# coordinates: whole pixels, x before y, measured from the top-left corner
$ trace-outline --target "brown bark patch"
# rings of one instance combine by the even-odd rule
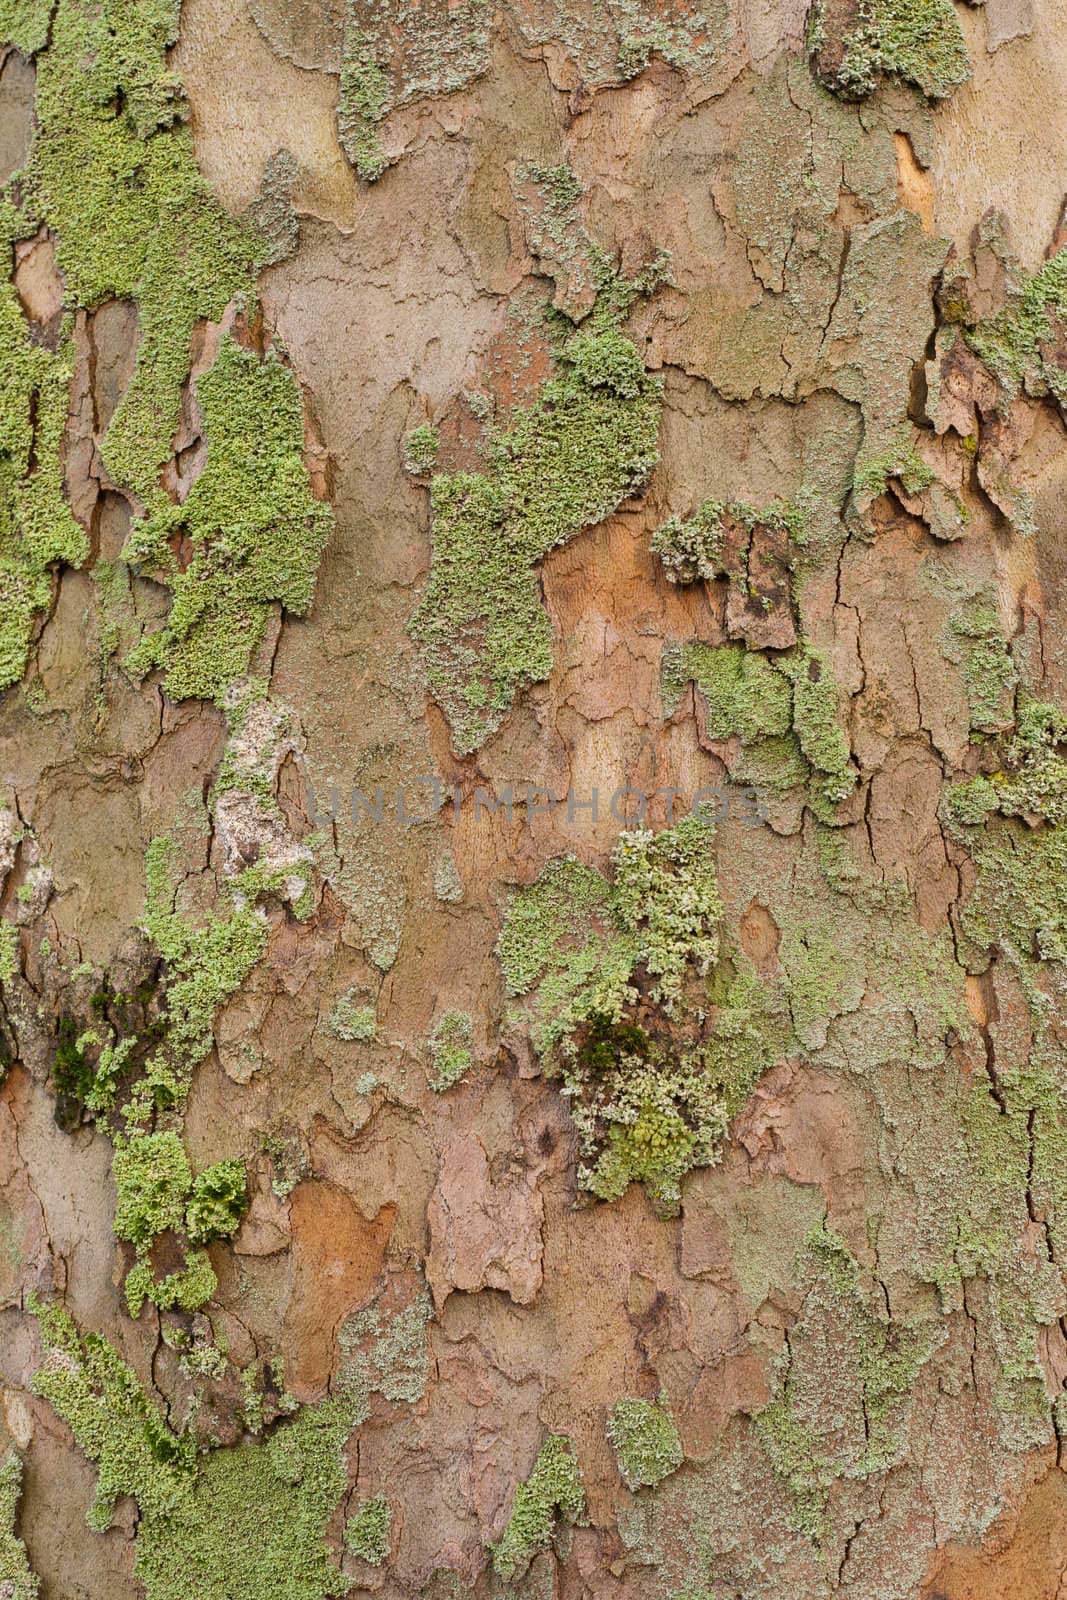
[[[293,1246],[292,1292],[286,1316],[285,1347],[295,1352],[292,1382],[296,1390],[322,1391],[337,1364],[336,1335],[342,1319],[369,1301],[383,1265],[396,1214],[396,1205],[385,1205],[368,1221],[346,1192],[332,1184],[312,1180],[297,1185],[290,1199]]]
[[[921,1600],[1023,1600],[1058,1600],[1064,1593],[1063,1574],[1067,1566],[1067,1476],[1054,1469],[1033,1487],[1017,1515],[997,1520],[984,1547],[979,1549],[950,1544],[936,1554]]]

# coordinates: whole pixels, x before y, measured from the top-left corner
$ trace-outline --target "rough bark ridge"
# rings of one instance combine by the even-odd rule
[[[1067,1566],[1067,1065],[1067,514],[1067,101],[1061,0],[597,0],[0,0],[0,997],[0,1597],[313,1600],[332,1595],[658,1600],[1058,1596]]]

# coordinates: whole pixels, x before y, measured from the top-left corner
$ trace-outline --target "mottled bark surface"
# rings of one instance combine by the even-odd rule
[[[1067,13],[1062,0],[599,0],[7,0],[0,4],[0,391],[0,1600],[315,1600],[333,1594],[586,1600],[1055,1600],[1067,1579],[1067,1057],[1067,223]]]

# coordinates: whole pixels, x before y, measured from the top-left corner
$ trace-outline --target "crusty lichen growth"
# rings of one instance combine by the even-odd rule
[[[415,476],[431,473],[436,462],[440,444],[438,428],[428,423],[424,423],[415,427],[407,434],[404,444],[404,467]]]
[[[112,1163],[117,1199],[114,1229],[117,1238],[133,1243],[137,1259],[126,1280],[126,1298],[132,1316],[138,1315],[146,1298],[162,1309],[196,1310],[211,1298],[218,1283],[203,1246],[216,1239],[234,1234],[248,1201],[244,1164],[232,1158],[213,1164],[193,1179],[188,1157],[179,1135],[171,1130],[118,1139]],[[153,1274],[149,1255],[157,1240],[167,1232],[184,1239],[184,1266],[159,1280]]]
[[[7,1600],[35,1600],[39,1593],[39,1581],[32,1571],[26,1546],[16,1532],[17,1511],[22,1481],[22,1463],[18,1456],[13,1453],[0,1463],[0,1594]]]
[[[19,973],[19,931],[17,925],[0,918],[0,985],[10,982]]]
[[[192,1434],[172,1430],[146,1396],[134,1372],[101,1337],[80,1338],[70,1317],[59,1308],[35,1305],[46,1356],[34,1379],[34,1391],[47,1399],[71,1429],[80,1448],[98,1469],[97,1495],[88,1520],[100,1532],[109,1527],[116,1500],[131,1494],[139,1507],[135,1570],[149,1600],[321,1600],[346,1593],[349,1586],[327,1553],[322,1537],[347,1484],[342,1449],[353,1422],[353,1408],[342,1399],[303,1409],[267,1438],[198,1456]]]
[[[429,1080],[431,1088],[438,1092],[444,1092],[462,1079],[471,1068],[472,1062],[473,1023],[469,1013],[451,1008],[441,1015],[432,1028],[428,1043],[431,1065]]]
[[[828,1500],[831,1484],[840,1477],[866,1477],[885,1472],[899,1459],[917,1374],[946,1334],[937,1318],[920,1322],[887,1314],[881,1287],[868,1294],[859,1265],[841,1236],[824,1221],[813,1229],[806,1242],[808,1288],[801,1317],[791,1330],[781,1358],[777,1393],[755,1419],[756,1433],[774,1472],[788,1492],[791,1525],[819,1545],[829,1532]]]
[[[1036,394],[1051,393],[1062,406],[1067,405],[1067,374],[1050,352],[1056,340],[1056,327],[1067,325],[1067,248],[1062,248],[1020,287],[1013,292],[1005,309],[967,332],[968,343],[1010,390],[1023,385]]]
[[[374,1006],[362,1001],[358,990],[352,989],[339,996],[330,1015],[328,1026],[333,1035],[344,1042],[369,1042],[375,1038],[377,1031],[377,1019]]]
[[[364,182],[375,182],[388,166],[378,128],[389,112],[403,104],[460,89],[483,72],[488,64],[490,11],[487,0],[420,0],[419,4],[386,0],[347,0],[345,5],[338,113],[339,144]]]
[[[971,729],[977,733],[998,733],[1010,727],[1013,719],[1015,692],[1018,676],[997,606],[977,597],[960,606],[950,617],[943,649],[946,658],[960,665],[968,700]]]
[[[712,580],[729,575],[723,561],[727,518],[750,532],[759,525],[781,532],[801,546],[806,540],[809,505],[805,496],[791,503],[776,501],[761,510],[742,501],[723,502],[714,498],[705,499],[689,518],[673,516],[655,530],[651,539],[651,551],[659,557],[669,582],[681,584]]]
[[[559,1520],[572,1525],[583,1516],[585,1505],[584,1491],[578,1465],[570,1440],[563,1435],[549,1435],[542,1446],[530,1476],[516,1489],[508,1522],[500,1539],[492,1548],[493,1566],[498,1576],[510,1582],[522,1577],[536,1554],[550,1545]]]
[[[828,77],[829,85],[846,98],[861,98],[871,93],[885,74],[915,85],[929,100],[942,100],[970,77],[970,64],[960,24],[951,0],[860,0],[857,18],[847,27],[842,57]],[[819,51],[825,43],[822,0],[817,0],[809,24],[809,47]]]
[[[903,434],[878,452],[865,454],[858,458],[853,469],[852,492],[860,510],[864,510],[879,496],[884,493],[892,480],[897,480],[907,495],[919,494],[934,482],[934,474],[928,463],[921,457],[912,438]]]
[[[113,1170],[117,1194],[115,1236],[134,1245],[136,1260],[127,1277],[126,1292],[130,1312],[137,1316],[146,1298],[161,1308],[196,1309],[212,1297],[217,1282],[204,1246],[235,1231],[247,1202],[244,1166],[236,1158],[216,1162],[194,1178],[179,1130],[194,1070],[212,1046],[215,1012],[240,986],[266,947],[266,923],[254,902],[272,887],[251,870],[233,879],[234,905],[228,917],[213,913],[197,922],[178,909],[174,841],[162,836],[147,849],[145,927],[165,965],[163,987],[151,978],[132,996],[114,994],[105,986],[92,999],[90,1024],[80,1031],[73,1018],[59,1019],[53,1077],[58,1109],[69,1127],[89,1115],[115,1142]],[[151,1265],[152,1249],[163,1234],[175,1234],[184,1251],[184,1265],[158,1280]]]
[[[1021,704],[1013,735],[1002,745],[998,770],[950,786],[945,794],[944,814],[969,849],[977,868],[977,883],[963,913],[962,926],[979,951],[1001,948],[1016,960],[1067,961],[1067,760],[1062,753],[1067,727],[1063,714],[1040,701]]]
[[[52,592],[51,568],[61,562],[80,567],[90,551],[87,535],[74,518],[64,497],[61,446],[66,423],[73,358],[69,326],[64,325],[56,354],[32,337],[13,284],[0,285],[0,524],[0,690],[22,679],[37,615],[50,605]],[[6,239],[0,255],[11,259]],[[14,224],[7,216],[8,234]]]
[[[177,36],[179,6],[172,0],[133,5],[129,0],[60,0],[42,31],[39,6],[10,13],[5,36],[36,53],[35,131],[26,168],[11,181],[3,206],[3,241],[30,236],[44,223],[54,239],[67,308],[90,309],[118,298],[137,305],[140,333],[135,369],[100,443],[107,474],[144,512],[129,544],[176,592],[168,628],[130,653],[133,669],[164,665],[171,694],[213,697],[246,669],[271,602],[306,611],[330,512],[312,498],[302,460],[302,412],[296,381],[271,354],[264,360],[226,340],[213,368],[196,386],[208,440],[208,465],[181,509],[161,487],[161,471],[171,455],[198,322],[218,322],[232,303],[253,297],[257,270],[278,255],[278,241],[227,215],[197,170],[181,85],[168,68],[166,52]],[[0,364],[10,399],[0,442],[0,581],[4,618],[0,636],[0,687],[22,675],[33,616],[50,598],[49,564],[84,560],[88,542],[63,501],[59,455],[71,370],[65,323],[57,355],[29,346],[17,295],[9,286],[0,302]],[[168,543],[181,530],[195,547],[190,567],[180,572]]]
[[[849,741],[837,717],[837,688],[824,655],[806,643],[770,657],[750,651],[740,644],[715,645],[694,643],[666,647],[663,655],[661,685],[665,712],[672,715],[688,681],[696,683],[704,703],[708,737],[722,741],[738,736],[743,755],[731,774],[737,781],[779,793],[810,780],[818,799],[832,806],[849,796],[856,781]]]
[[[174,596],[166,630],[143,641],[124,661],[128,671],[143,674],[151,665],[165,669],[165,685],[172,698],[221,699],[229,687],[247,673],[253,652],[261,639],[270,607],[277,602],[297,616],[311,605],[320,555],[333,524],[331,509],[312,495],[303,461],[303,413],[299,390],[293,375],[273,352],[262,359],[226,337],[211,370],[196,381],[196,394],[203,416],[208,453],[206,465],[181,506],[163,499],[156,510],[134,525],[127,546],[127,559],[152,570],[172,588]],[[192,542],[192,560],[179,570],[172,554],[172,542],[183,534]]]
[[[90,308],[112,299],[130,299],[138,305],[141,335],[134,375],[111,421],[101,449],[110,475],[147,503],[159,494],[158,482],[178,422],[181,385],[189,370],[191,333],[198,320],[218,321],[230,300],[253,287],[255,270],[267,252],[254,231],[232,220],[215,200],[197,168],[180,85],[168,68],[165,51],[176,40],[179,6],[170,0],[135,6],[128,0],[58,0],[47,47],[37,55],[36,127],[28,165],[19,182],[28,216],[44,220],[53,231],[68,304]]]
[[[677,1206],[684,1173],[717,1160],[727,1125],[768,1060],[774,1032],[760,987],[742,960],[720,960],[721,901],[717,890],[712,827],[702,819],[688,816],[669,831],[624,833],[613,855],[614,882],[570,858],[554,860],[509,906],[497,948],[508,994],[529,997],[512,1020],[526,1025],[547,1073],[561,1077],[583,1153],[578,1182],[601,1200],[617,1198],[633,1182],[643,1182],[657,1205],[668,1211]]]
[[[428,582],[410,627],[422,648],[430,687],[449,717],[455,749],[463,754],[477,749],[499,725],[521,687],[547,678],[551,665],[551,628],[542,603],[535,567],[549,551],[605,517],[642,484],[656,458],[662,385],[645,371],[637,346],[622,331],[622,318],[638,293],[650,289],[656,275],[625,284],[598,254],[595,261],[599,291],[594,308],[578,327],[560,313],[547,324],[553,335],[555,370],[531,406],[513,413],[507,426],[489,433],[485,443],[486,471],[439,473],[431,480],[432,558]]]
[[[374,1566],[380,1566],[388,1554],[392,1513],[390,1505],[384,1496],[379,1495],[361,1502],[355,1512],[349,1517],[344,1530],[345,1547],[353,1554]]]
[[[92,1335],[82,1338],[65,1310],[30,1299],[40,1327],[44,1358],[33,1380],[34,1392],[47,1399],[73,1432],[76,1443],[97,1469],[97,1493],[87,1521],[100,1532],[109,1527],[116,1502],[129,1494],[138,1504],[135,1572],[149,1600],[319,1600],[345,1594],[351,1586],[326,1548],[325,1533],[348,1484],[343,1450],[350,1433],[367,1419],[371,1394],[411,1402],[422,1393],[428,1364],[423,1347],[428,1306],[421,1298],[390,1317],[373,1306],[342,1329],[343,1364],[334,1396],[315,1406],[305,1406],[256,1439],[199,1453],[192,1432],[172,1428],[149,1400],[136,1375],[105,1339]],[[281,1412],[294,1410],[284,1394]]]
[[[655,1402],[634,1397],[619,1400],[610,1413],[607,1426],[608,1437],[614,1449],[623,1481],[632,1490],[657,1484],[676,1470],[684,1461],[684,1454],[675,1423],[665,1396],[661,1395]]]

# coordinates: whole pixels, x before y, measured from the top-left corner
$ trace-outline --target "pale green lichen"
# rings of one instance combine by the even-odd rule
[[[0,1593],[8,1600],[36,1600],[40,1587],[39,1580],[32,1571],[26,1546],[16,1532],[17,1512],[22,1482],[22,1464],[18,1456],[13,1453],[0,1463]]]
[[[862,510],[884,492],[892,480],[897,480],[908,495],[919,494],[934,482],[934,472],[918,453],[913,440],[905,435],[877,453],[868,454],[858,458],[853,469],[852,492]]]
[[[234,1234],[248,1201],[244,1164],[234,1159],[217,1162],[193,1179],[185,1147],[177,1133],[166,1131],[118,1140],[111,1165],[117,1196],[114,1230],[116,1237],[134,1243],[137,1258],[126,1279],[126,1296],[131,1315],[137,1316],[146,1298],[161,1309],[196,1310],[213,1296],[217,1283],[209,1260],[201,1245]],[[149,1253],[159,1237],[168,1231],[185,1238],[184,1267],[157,1280],[153,1273]]]
[[[9,983],[16,977],[19,971],[19,931],[16,925],[0,918],[0,984]]]
[[[673,8],[674,14],[669,21],[641,0],[614,0],[609,9],[619,31],[619,40],[616,67],[619,79],[630,81],[647,67],[653,55],[659,55],[673,67],[694,72],[707,71],[717,60],[717,29],[705,11],[693,7]]]
[[[561,1077],[583,1156],[578,1183],[601,1199],[617,1198],[633,1182],[642,1182],[663,1210],[676,1208],[685,1172],[717,1160],[728,1122],[745,1099],[771,1052],[773,1030],[759,985],[741,960],[720,961],[719,924],[723,910],[716,883],[712,827],[691,816],[658,835],[641,831],[622,835],[613,857],[614,882],[569,858],[549,862],[533,885],[518,894],[508,908],[497,949],[508,994],[529,997],[512,1019],[525,1024],[546,1072]]]
[[[676,1470],[685,1458],[675,1423],[665,1396],[661,1395],[655,1402],[637,1398],[623,1398],[613,1407],[608,1420],[607,1435],[615,1451],[622,1479],[631,1490],[656,1485]]]
[[[819,1545],[829,1534],[828,1502],[831,1485],[842,1477],[864,1478],[886,1472],[900,1457],[917,1374],[946,1334],[937,1320],[915,1322],[890,1316],[885,1309],[883,1292],[867,1294],[860,1267],[841,1237],[824,1220],[808,1235],[806,1254],[810,1280],[800,1319],[792,1329],[780,1362],[777,1394],[755,1418],[755,1431],[774,1473],[787,1492],[790,1526]]]
[[[247,1179],[243,1161],[228,1157],[204,1169],[194,1180],[185,1211],[185,1228],[189,1238],[195,1244],[202,1245],[217,1239],[229,1238],[235,1233],[248,1202]]]
[[[1000,769],[947,787],[943,809],[947,820],[959,830],[975,861],[978,881],[963,913],[963,929],[980,950],[1002,947],[1020,959],[1067,960],[1067,759],[1059,753],[1067,730],[1067,721],[1055,707],[1031,700],[1019,706],[1014,734],[1002,745]]]
[[[829,81],[841,94],[858,99],[871,93],[882,75],[891,75],[914,85],[930,100],[941,100],[970,77],[970,64],[960,24],[951,0],[861,0],[857,17],[848,27],[844,42],[844,52]],[[821,45],[823,5],[820,0],[809,37]]]
[[[266,921],[247,900],[224,917],[214,912],[198,924],[177,909],[174,870],[175,848],[172,840],[165,836],[152,840],[146,853],[146,895],[144,926],[166,963],[168,1010],[166,1040],[168,1049],[152,1058],[145,1091],[162,1107],[183,1105],[192,1071],[212,1047],[214,1017],[220,1006],[236,992],[263,953],[267,937]],[[242,881],[240,877],[230,883],[231,893],[240,891]]]
[[[171,1132],[136,1135],[119,1145],[114,1152],[112,1170],[117,1199],[114,1227],[116,1237],[132,1242],[139,1247],[146,1246],[167,1229],[180,1229],[184,1223],[186,1203],[192,1186],[192,1176],[186,1151],[178,1135]]]
[[[6,283],[0,286],[0,478],[0,691],[22,679],[37,616],[52,603],[52,567],[64,563],[80,567],[89,553],[89,540],[64,499],[60,452],[68,411],[68,392],[74,366],[69,324],[64,323],[57,353],[32,337],[14,285]],[[8,236],[14,226],[8,219]]]
[[[267,924],[255,908],[255,897],[266,889],[253,870],[231,881],[236,904],[228,917],[213,913],[198,922],[178,910],[172,839],[154,839],[147,852],[145,926],[165,964],[165,1003],[153,1019],[150,1009],[156,982],[147,982],[136,997],[113,995],[106,987],[93,998],[93,1026],[80,1032],[72,1018],[60,1019],[53,1076],[58,1106],[73,1127],[86,1112],[115,1140],[113,1171],[116,1187],[115,1236],[134,1245],[136,1258],[126,1280],[127,1304],[135,1317],[147,1298],[160,1308],[196,1309],[213,1296],[217,1281],[204,1245],[235,1232],[248,1199],[244,1167],[238,1159],[220,1160],[194,1178],[179,1129],[193,1071],[212,1046],[215,1011],[235,992],[263,952]],[[152,1266],[152,1250],[163,1233],[174,1233],[184,1248],[184,1265],[158,1280]],[[151,1131],[153,1121],[162,1118],[169,1124]]]
[[[437,459],[439,447],[439,433],[436,427],[427,422],[414,428],[407,434],[404,445],[404,467],[414,475],[422,475],[432,472]]]
[[[960,606],[950,617],[943,648],[946,657],[960,665],[967,695],[972,730],[979,733],[996,733],[1011,725],[1018,674],[996,605],[978,597]]]
[[[110,475],[147,503],[159,495],[158,480],[178,423],[181,385],[189,370],[191,333],[199,320],[218,321],[230,300],[251,287],[265,248],[253,231],[232,220],[214,198],[196,166],[180,85],[168,68],[165,51],[176,40],[179,6],[170,0],[135,5],[129,0],[58,0],[47,47],[37,55],[36,126],[28,164],[19,181],[27,214],[43,219],[53,231],[69,304],[91,308],[111,299],[129,299],[138,305],[141,335],[133,377],[111,421],[101,449]]]
[[[232,683],[244,676],[264,630],[270,607],[277,602],[294,615],[304,614],[311,604],[320,554],[333,524],[331,510],[311,494],[303,461],[303,414],[299,389],[291,372],[272,352],[262,358],[226,338],[211,369],[195,383],[208,446],[207,462],[181,506],[167,501],[132,527],[126,553],[130,561],[153,568],[174,592],[167,628],[147,638],[125,658],[128,672],[143,673],[150,665],[165,668],[165,687],[172,696],[220,699]],[[180,534],[189,537],[193,556],[183,571],[176,568],[170,545]]]
[[[391,1507],[384,1496],[379,1495],[361,1502],[356,1510],[347,1520],[344,1532],[345,1547],[353,1554],[374,1566],[380,1566],[389,1553],[389,1540],[392,1517]]]
[[[39,27],[39,10],[9,12],[8,27],[22,47],[36,50],[35,128],[27,165],[8,185],[21,209],[4,200],[4,239],[29,237],[43,222],[54,239],[67,308],[92,309],[115,300],[131,300],[138,310],[139,336],[135,369],[100,443],[107,474],[146,511],[134,528],[129,551],[149,556],[176,594],[168,629],[130,651],[133,670],[164,665],[172,694],[214,697],[247,666],[271,602],[306,611],[330,514],[311,497],[302,460],[302,413],[296,382],[272,355],[263,360],[226,339],[213,368],[196,385],[208,439],[208,464],[180,509],[161,488],[161,472],[173,449],[197,324],[220,321],[229,305],[253,294],[257,270],[278,255],[278,240],[226,215],[197,169],[181,86],[168,66],[166,52],[177,38],[179,6],[173,0],[57,0],[48,30]],[[0,678],[12,683],[23,671],[33,615],[50,602],[50,564],[83,561],[88,543],[63,500],[57,451],[66,417],[71,360],[65,323],[57,356],[40,346],[26,352],[26,331],[13,287],[0,302],[0,364],[11,399],[0,459],[0,552],[4,627],[0,635]],[[179,572],[167,541],[181,531],[193,541],[193,563]],[[118,642],[113,614],[101,623],[103,658]],[[25,395],[32,393],[36,419],[29,429]],[[32,442],[34,471],[25,462]]]
[[[377,1031],[377,1019],[374,1006],[360,1001],[358,990],[351,989],[340,996],[331,1012],[328,1025],[331,1032],[339,1039],[345,1042],[369,1042],[375,1038]]]
[[[429,1080],[431,1088],[437,1092],[444,1092],[462,1079],[472,1066],[473,1023],[469,1013],[451,1008],[441,1015],[432,1028],[428,1043],[431,1065]]]
[[[1050,391],[1062,405],[1067,405],[1067,374],[1051,353],[1057,337],[1057,327],[1067,323],[1067,249],[1061,248],[1018,290],[1012,294],[1006,309],[966,333],[967,341],[986,364],[1012,389],[1024,384],[1040,393]]]
[[[561,1435],[549,1435],[544,1442],[529,1477],[515,1491],[509,1520],[500,1539],[492,1548],[493,1566],[497,1575],[507,1581],[514,1581],[524,1575],[535,1555],[550,1545],[559,1520],[574,1525],[584,1514],[585,1497],[579,1468],[570,1440]]]
[[[762,510],[741,501],[724,502],[711,498],[704,500],[690,518],[672,517],[654,531],[651,540],[651,551],[659,557],[668,580],[673,583],[684,584],[730,576],[724,563],[727,519],[736,523],[749,535],[759,526],[783,533],[799,546],[806,542],[810,502],[808,495],[801,495],[791,503],[775,501]]]
[[[456,749],[464,754],[477,748],[500,724],[521,686],[547,678],[551,664],[551,629],[541,598],[535,566],[554,548],[605,517],[642,484],[656,457],[662,385],[646,373],[637,346],[622,332],[621,319],[632,302],[653,280],[625,284],[598,255],[595,263],[600,288],[595,307],[577,328],[561,315],[553,325],[555,370],[531,405],[513,413],[508,426],[489,434],[485,444],[486,472],[438,473],[431,482],[432,558],[428,583],[411,623],[411,632],[422,648],[429,684],[448,716]]]
[[[429,1296],[422,1292],[397,1313],[387,1313],[379,1302],[346,1319],[338,1335],[343,1358],[342,1374],[338,1389],[352,1400],[360,1421],[366,1415],[371,1394],[378,1392],[388,1401],[413,1404],[423,1397],[429,1376],[430,1362],[426,1344],[426,1327],[431,1314]]]
[[[451,850],[446,850],[438,858],[434,866],[433,879],[434,894],[437,900],[443,903],[457,903],[463,900],[463,884]]]
[[[488,66],[489,12],[487,0],[420,0],[419,4],[389,0],[345,0],[338,119],[339,142],[363,181],[375,182],[388,165],[378,129],[388,113],[399,106],[431,96],[453,92],[479,75]]]
[[[731,773],[737,781],[778,793],[813,778],[818,795],[832,806],[847,797],[856,782],[849,742],[837,719],[837,688],[824,656],[806,643],[770,657],[748,650],[741,644],[715,645],[693,643],[666,647],[663,657],[660,683],[665,712],[672,715],[688,682],[695,682],[703,699],[708,737],[717,740],[740,739],[744,754]]]
[[[416,1398],[425,1382],[426,1357],[420,1353],[428,1307],[419,1300],[389,1319],[374,1306],[341,1330],[346,1353],[335,1397],[300,1409],[259,1438],[200,1454],[191,1432],[172,1429],[146,1395],[135,1373],[102,1337],[80,1337],[67,1312],[31,1299],[29,1308],[39,1320],[44,1356],[32,1386],[70,1427],[79,1447],[97,1470],[97,1494],[87,1520],[99,1532],[109,1527],[117,1500],[129,1494],[137,1504],[135,1575],[144,1586],[147,1600],[318,1600],[345,1594],[351,1586],[328,1551],[324,1535],[348,1484],[343,1449],[351,1431],[366,1420],[373,1391],[395,1400]]]
[[[341,146],[361,178],[369,182],[376,180],[385,169],[386,161],[377,128],[387,111],[389,102],[389,83],[380,58],[381,50],[376,41],[361,28],[348,25],[345,30],[345,46],[340,77],[340,93],[338,107],[338,129]]]

